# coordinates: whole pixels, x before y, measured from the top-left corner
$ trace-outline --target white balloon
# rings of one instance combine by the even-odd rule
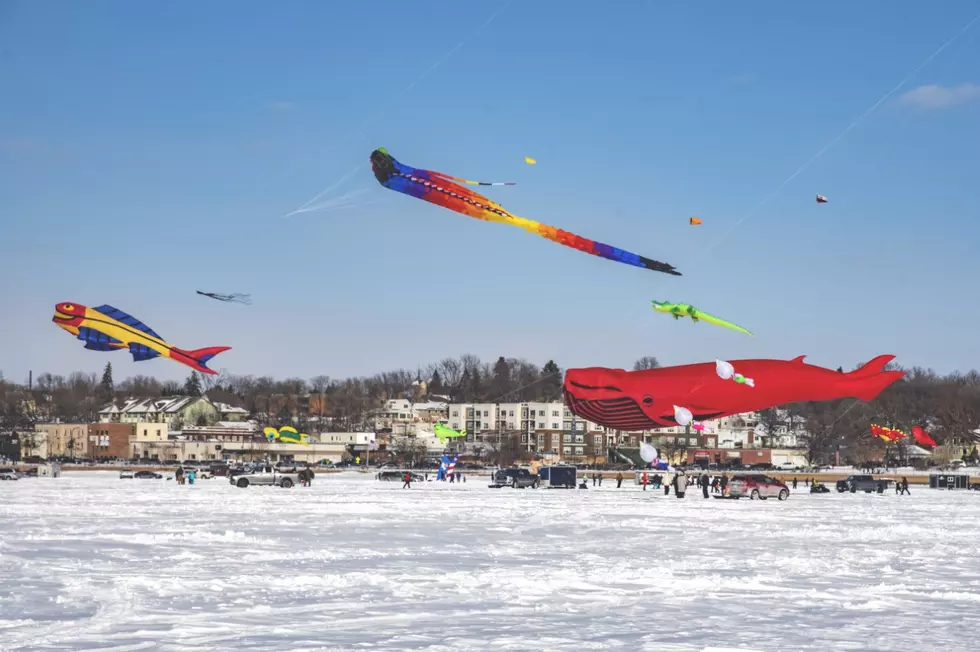
[[[688,426],[693,420],[693,414],[686,408],[674,405],[674,411],[675,421],[682,426]]]
[[[716,359],[716,372],[719,377],[725,380],[733,378],[735,371],[733,365],[728,362]]]
[[[657,448],[646,442],[641,443],[639,454],[641,458],[648,463],[652,463],[657,457]]]

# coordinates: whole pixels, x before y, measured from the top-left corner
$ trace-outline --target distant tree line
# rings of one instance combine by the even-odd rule
[[[0,378],[0,429],[26,428],[38,421],[95,422],[99,408],[114,400],[178,395],[199,396],[245,409],[258,419],[268,421],[291,419],[332,423],[330,427],[353,430],[364,427],[366,415],[389,399],[404,397],[421,399],[419,380],[426,382],[426,396],[446,397],[453,402],[516,402],[561,400],[563,369],[552,359],[540,367],[526,360],[501,356],[494,362],[485,362],[470,354],[446,359],[415,370],[400,369],[363,377],[336,379],[323,374],[310,379],[240,376],[223,373],[216,376],[202,376],[193,371],[184,383],[162,382],[149,376],[137,375],[116,384],[109,363],[102,374],[75,372],[66,377],[43,372],[36,378],[30,391],[25,383],[14,383]],[[968,447],[974,442],[972,431],[980,426],[980,375],[976,371],[939,375],[930,370],[913,368],[869,404],[853,399],[793,404],[763,411],[759,417],[765,432],[776,433],[782,425],[799,433],[812,461],[830,460],[839,449],[846,458],[859,460],[880,453],[881,443],[870,438],[868,427],[872,422],[910,432],[913,425],[923,426],[939,443],[952,447]],[[660,366],[656,358],[648,355],[636,361],[633,370],[655,369]]]

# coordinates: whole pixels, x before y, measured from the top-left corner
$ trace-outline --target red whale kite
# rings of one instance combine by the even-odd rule
[[[753,387],[725,381],[716,374],[715,363],[703,363],[630,372],[624,370],[596,367],[567,370],[564,382],[565,405],[576,415],[606,427],[626,431],[635,431],[675,426],[674,405],[685,406],[698,421],[758,410],[800,401],[823,401],[851,397],[868,402],[905,374],[900,371],[884,371],[885,365],[893,359],[894,355],[880,355],[854,371],[844,373],[804,363],[804,355],[789,361],[764,359],[734,360],[730,363],[756,382]]]

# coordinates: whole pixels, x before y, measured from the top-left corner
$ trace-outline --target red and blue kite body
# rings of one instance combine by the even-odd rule
[[[634,266],[678,276],[682,275],[672,265],[654,260],[547,225],[511,214],[486,197],[455,183],[460,182],[478,185],[514,185],[470,181],[438,172],[410,167],[397,161],[382,147],[371,153],[372,169],[379,183],[389,189],[418,198],[465,215],[482,220],[513,225],[562,245],[593,255]]]

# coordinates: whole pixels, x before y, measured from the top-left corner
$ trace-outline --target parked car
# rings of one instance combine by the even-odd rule
[[[406,471],[390,470],[386,470],[378,473],[376,477],[378,480],[385,481],[403,482]],[[413,472],[408,472],[411,476],[413,482],[423,482],[425,477]]]
[[[838,492],[842,493],[846,492],[855,493],[858,491],[862,491],[866,493],[879,492],[883,492],[888,486],[890,481],[886,479],[876,479],[871,475],[851,475],[844,479],[837,481],[836,486]]]
[[[764,500],[770,497],[775,497],[782,501],[787,499],[790,494],[789,488],[782,481],[764,474],[735,474],[728,484],[728,495],[733,498],[748,497],[753,500],[759,499]]]
[[[18,480],[20,476],[16,469],[9,467],[0,468],[0,481],[13,480]]]
[[[212,479],[213,475],[208,469],[201,467],[184,466],[182,467],[185,478],[192,471],[196,473],[197,479]]]
[[[229,478],[230,483],[240,488],[246,488],[252,485],[261,486],[279,486],[283,488],[290,488],[299,482],[298,473],[285,473],[277,471],[273,466],[267,466],[254,472],[233,476]]]
[[[138,479],[162,479],[164,475],[151,471],[142,470],[144,471],[139,471],[133,474],[133,478]]]
[[[522,468],[510,468],[506,469],[499,469],[493,473],[489,487],[494,488],[498,488],[509,486],[516,488],[538,487],[539,481],[538,475],[531,473],[528,469]]]

